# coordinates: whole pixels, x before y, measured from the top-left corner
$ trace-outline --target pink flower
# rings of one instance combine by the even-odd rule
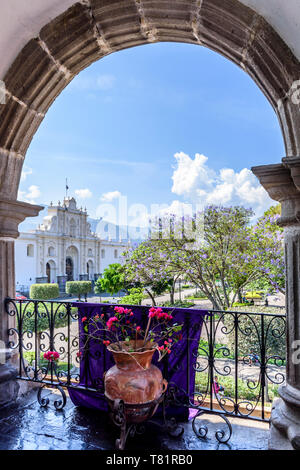
[[[82,323],[86,321],[87,319],[87,317],[83,317],[81,321],[82,321]]]
[[[138,333],[141,329],[141,327],[139,326],[137,326],[136,330]]]
[[[124,312],[124,308],[122,307],[115,307],[114,310],[116,312],[119,314],[123,314]]]
[[[108,329],[111,329],[112,327],[114,322],[118,321],[118,318],[114,316],[115,317],[111,317],[107,322],[106,325]]]
[[[51,362],[56,361],[60,358],[58,357],[60,357],[58,352],[56,351],[48,351],[46,352],[45,352],[43,357],[47,360]]]

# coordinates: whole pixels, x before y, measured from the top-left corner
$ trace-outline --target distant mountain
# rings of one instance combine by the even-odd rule
[[[148,238],[149,233],[147,228],[134,227],[128,226],[121,226],[108,222],[103,219],[96,219],[88,218],[88,222],[90,223],[92,232],[96,233],[99,237],[105,240],[115,241],[119,241],[128,242],[129,240],[133,243],[139,243],[144,240]]]

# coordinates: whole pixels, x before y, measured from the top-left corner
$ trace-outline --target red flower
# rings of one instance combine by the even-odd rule
[[[86,321],[87,321],[87,317],[83,317],[81,321],[82,321],[82,323]]]
[[[94,319],[95,317],[95,320],[97,320],[99,319],[99,315],[97,315],[99,314],[95,315]]]
[[[141,329],[141,327],[139,326],[137,326],[136,330],[138,333]]]
[[[54,351],[47,351],[48,352],[44,353],[44,355],[43,357],[47,360],[51,362],[58,360],[60,356],[58,352]]]
[[[106,346],[108,346],[110,343],[110,341],[108,340],[103,340],[103,344]]]
[[[78,356],[76,357],[81,357],[82,356],[82,352],[78,351],[76,355]]]

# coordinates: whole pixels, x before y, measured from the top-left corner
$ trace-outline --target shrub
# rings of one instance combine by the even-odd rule
[[[262,294],[261,296],[262,291],[256,292],[258,291],[255,291],[251,292],[247,292],[245,296],[246,299],[262,299]]]
[[[161,306],[166,307],[173,307],[184,308],[188,308],[193,306],[196,305],[192,302],[176,300],[172,303],[169,301],[164,302],[160,304]]]
[[[238,397],[239,401],[244,399],[245,400],[256,402],[258,395],[259,389],[251,389],[251,382],[249,387],[247,383],[247,379],[241,380],[243,379],[238,378]],[[224,397],[235,399],[235,381],[233,377],[229,376],[222,377],[218,375],[219,379],[219,383],[225,388]],[[196,391],[200,392],[205,393],[207,387],[208,377],[207,373],[196,373],[196,377],[195,381],[196,387]],[[268,395],[271,401],[278,396],[278,385],[268,383]]]
[[[92,292],[92,282],[90,281],[68,281],[66,284],[66,293],[71,295],[73,294],[78,296],[79,302],[83,294],[86,297],[88,293]]]
[[[141,305],[141,303],[144,297],[143,290],[144,289],[138,288],[133,288],[128,290],[128,295],[121,298],[120,302],[121,304],[134,305]]]
[[[239,318],[238,342],[239,356],[247,356],[253,352],[260,355],[260,345],[262,341],[261,328],[261,315],[241,315]],[[285,348],[286,338],[285,323],[281,317],[274,315],[272,316],[264,316],[264,330],[263,332],[266,356],[269,357],[278,356],[285,360]],[[235,334],[233,326],[233,319],[229,316],[224,316],[224,324],[230,332],[228,335],[228,346],[233,352],[235,343]],[[237,311],[240,310],[245,312],[245,307],[233,309]],[[247,311],[250,311],[250,307],[247,307]]]
[[[36,299],[47,300],[59,297],[59,288],[58,284],[52,283],[48,284],[48,283],[44,284],[32,284],[30,287],[30,298],[32,299]]]

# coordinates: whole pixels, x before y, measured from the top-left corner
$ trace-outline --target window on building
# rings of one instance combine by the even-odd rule
[[[54,256],[55,255],[55,251],[54,247],[50,246],[52,247],[49,247],[48,252],[48,256]]]
[[[75,237],[76,235],[76,223],[74,219],[71,219],[70,224],[70,236]]]
[[[93,253],[91,248],[89,249],[88,250],[88,256],[93,256]]]
[[[28,246],[27,244],[27,256],[29,257],[33,257],[34,255],[34,246],[33,244],[29,244]]]
[[[105,251],[103,248],[101,251],[101,258],[105,258]]]
[[[118,251],[116,248],[114,251],[114,257],[115,259],[118,258]]]

